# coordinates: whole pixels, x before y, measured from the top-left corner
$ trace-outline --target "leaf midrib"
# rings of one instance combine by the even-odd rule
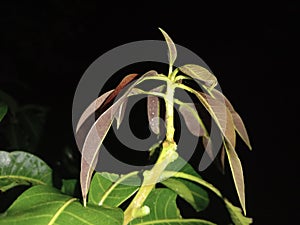
[[[9,175],[5,176],[0,176],[0,180],[3,179],[16,179],[28,181],[30,183],[34,183],[44,185],[48,184],[47,183],[43,181],[37,179],[31,178],[24,176],[12,175]]]

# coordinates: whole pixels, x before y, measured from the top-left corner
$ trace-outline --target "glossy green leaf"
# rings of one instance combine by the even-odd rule
[[[72,196],[74,196],[79,181],[76,179],[62,179],[62,184],[61,191],[66,194]]]
[[[80,180],[83,198],[84,204],[85,206],[86,204],[87,195],[89,188],[92,174],[97,162],[100,148],[107,133],[111,126],[117,112],[119,108],[126,100],[134,87],[143,81],[148,77],[157,77],[157,72],[152,70],[146,73],[142,76],[130,86],[127,90],[115,103],[102,113],[93,125],[86,136],[81,152],[82,154]]]
[[[175,192],[182,198],[188,202],[196,211],[200,211],[205,209],[208,205],[209,204],[209,200],[207,192],[200,186],[196,184],[195,183],[184,179],[176,178],[171,177],[161,182],[163,184],[167,187],[171,189]],[[177,171],[192,175],[199,178],[200,179],[202,179],[199,174],[195,171],[193,167],[183,159],[179,156],[178,159],[171,163],[166,169],[168,171]]]
[[[185,74],[197,80],[204,82],[205,86],[209,87],[210,89],[214,88],[217,84],[217,80],[215,76],[209,71],[203,67],[198,65],[192,64],[186,64],[186,65],[179,67],[179,70]]]
[[[20,185],[52,185],[52,171],[47,164],[37,157],[29,153],[20,151],[10,152],[0,151],[0,190],[4,192],[5,191],[13,187]]]
[[[171,67],[172,67],[177,57],[177,52],[176,47],[174,43],[167,33],[163,30],[160,27],[159,29],[162,33],[166,41],[168,47],[168,51],[169,63]]]
[[[242,208],[245,214],[246,214],[245,197],[244,179],[242,166],[240,161],[235,151],[231,146],[226,144],[226,141],[224,144],[225,148],[228,158],[229,164],[231,168],[232,173],[234,182],[237,192]]]
[[[121,209],[113,208],[108,208],[93,206],[89,206],[84,208],[78,200],[67,195],[62,194],[59,190],[48,186],[35,186],[24,192],[9,208],[6,212],[0,215],[0,225],[15,225],[19,224],[26,225],[52,225],[56,224],[89,225],[122,225],[123,221],[123,213]]]
[[[139,185],[141,184],[141,180],[137,172],[135,172],[121,176],[115,174],[104,172],[101,173],[97,172],[93,177],[91,184],[89,193],[88,198],[88,204],[99,205],[114,207],[117,207],[129,198],[139,189]]]
[[[236,225],[248,225],[253,223],[252,218],[245,217],[242,213],[241,209],[233,205],[226,199],[224,199],[225,204],[227,209],[228,209],[230,215],[233,223]]]
[[[1,102],[0,103],[0,123],[6,114],[8,109],[7,105]]]
[[[212,225],[213,223],[204,220],[196,219],[182,219],[182,218],[176,204],[176,197],[177,197],[176,193],[171,190],[164,188],[159,188],[153,190],[149,195],[144,203],[144,206],[148,206],[150,209],[150,213],[143,217],[134,219],[129,225],[148,225],[152,224],[163,225],[176,225],[187,224]]]

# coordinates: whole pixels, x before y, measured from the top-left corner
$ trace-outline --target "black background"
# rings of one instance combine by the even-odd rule
[[[224,93],[230,100],[245,122],[253,147],[252,153],[242,143],[238,152],[244,166],[248,215],[254,218],[254,224],[297,224],[295,220],[299,207],[298,160],[297,153],[299,149],[298,138],[299,107],[297,78],[299,73],[296,68],[299,57],[297,46],[299,39],[299,5],[295,2],[275,3],[263,5],[213,3],[209,5],[173,1],[168,4],[147,2],[137,5],[121,5],[116,2],[110,6],[90,1],[61,1],[55,0],[46,2],[1,1],[0,8],[0,87],[4,90],[10,90],[10,94],[20,101],[26,103],[35,103],[50,106],[52,110],[51,125],[48,125],[48,134],[51,139],[49,145],[53,150],[50,155],[59,150],[58,145],[74,142],[71,124],[71,109],[73,96],[79,79],[90,64],[102,54],[115,47],[133,41],[154,39],[159,40],[163,39],[157,27],[162,27],[172,38],[174,42],[190,49],[199,55],[209,66],[217,77]]]

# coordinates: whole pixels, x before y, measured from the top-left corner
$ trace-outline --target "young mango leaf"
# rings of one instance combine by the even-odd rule
[[[212,225],[213,223],[204,220],[196,219],[182,219],[182,218],[176,204],[176,197],[177,197],[176,193],[171,190],[164,188],[159,188],[153,190],[149,195],[143,205],[150,207],[150,213],[143,217],[135,219],[128,224],[131,225],[148,225],[152,224],[161,225],[187,225],[187,224],[191,225],[195,224],[200,225]]]
[[[245,199],[244,180],[243,171],[241,163],[234,149],[229,145],[228,145],[226,141],[224,143],[225,148],[228,158],[229,164],[231,168],[232,173],[234,182],[237,192],[242,208],[245,214],[246,214]]]
[[[208,133],[202,120],[199,115],[195,106],[193,103],[181,103],[179,107],[179,111],[183,117],[186,125],[190,132],[195,136],[208,136]]]
[[[77,124],[76,129],[76,133],[78,132],[81,127],[90,116],[98,109],[99,109],[105,100],[114,90],[114,89],[103,94],[91,103],[85,110],[82,114]]]
[[[1,102],[0,103],[0,123],[6,114],[8,110],[8,109],[7,105]]]
[[[160,117],[160,106],[159,97],[153,95],[149,95],[147,98],[147,112],[150,129],[156,134],[159,135],[160,131],[160,123],[159,125]],[[149,91],[151,92],[155,92],[160,93],[164,90],[165,86],[166,85],[161,85],[163,86],[159,86]]]
[[[127,105],[128,99],[126,99],[120,106],[115,116],[115,118],[117,122],[117,129],[119,129],[120,125],[122,122],[124,118],[125,112]]]
[[[213,89],[217,84],[217,78],[209,71],[203,67],[198,65],[192,64],[186,64],[186,65],[179,67],[179,70],[185,74],[191,77],[204,83],[205,86],[209,87],[209,89]]]
[[[233,223],[236,225],[248,225],[253,223],[252,218],[245,217],[242,213],[241,209],[233,205],[226,199],[224,199],[224,200],[226,207],[227,208]]]
[[[246,144],[250,150],[252,149],[248,135],[244,124],[241,118],[238,113],[237,113],[228,99],[219,91],[215,89],[213,91],[212,89],[212,94],[216,97],[214,98],[221,99],[219,100],[225,102],[226,105],[228,109],[232,115],[234,125],[235,129],[239,135]]]
[[[90,183],[93,171],[97,163],[98,156],[100,148],[107,133],[111,126],[116,114],[120,107],[129,96],[133,88],[141,82],[145,80],[145,78],[154,77],[157,75],[157,72],[152,70],[146,73],[142,76],[130,86],[124,94],[111,106],[107,110],[102,113],[93,125],[86,136],[82,149],[82,155],[81,166],[80,179],[82,192],[83,200],[84,205],[86,205],[86,201]]]
[[[94,175],[92,180],[88,197],[88,203],[90,204],[103,206],[118,207],[125,201],[129,198],[139,189],[139,185],[141,184],[141,180],[137,172],[132,172],[132,173],[120,176],[119,175],[105,172],[100,173],[98,172],[94,174]]]
[[[178,178],[174,178],[172,177],[162,181],[161,183],[175,192],[182,198],[188,202],[197,212],[204,210],[208,205],[209,204],[209,200],[207,192],[200,186],[190,181]],[[200,175],[194,170],[192,166],[179,156],[178,159],[171,163],[166,169],[166,170],[171,171],[175,171],[179,169],[180,168],[179,172],[181,172],[192,175],[201,179]]]
[[[19,185],[52,185],[52,171],[50,167],[43,161],[36,156],[26,152],[18,151],[10,152],[0,151],[0,191],[4,192],[9,189]]]
[[[163,30],[160,27],[159,29],[162,33],[166,41],[168,48],[168,55],[170,68],[172,68],[173,65],[177,57],[177,52],[176,47],[174,43],[167,33]]]
[[[91,206],[84,208],[77,199],[63,194],[58,190],[52,187],[46,186],[35,186],[26,191],[11,205],[7,211],[0,215],[0,225],[12,225],[16,224],[29,225],[35,224],[42,225],[66,224],[79,225],[122,225],[123,221],[123,213],[121,209],[113,208],[107,208]]]

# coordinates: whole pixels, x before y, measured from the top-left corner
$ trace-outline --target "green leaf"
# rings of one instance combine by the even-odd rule
[[[231,146],[226,144],[226,142],[225,141],[224,145],[228,158],[229,164],[231,168],[232,173],[234,182],[237,192],[242,208],[245,214],[246,214],[245,200],[244,179],[242,166],[240,161],[235,151]]]
[[[163,30],[160,27],[159,29],[162,33],[166,41],[168,48],[168,54],[170,67],[171,69],[177,57],[177,52],[176,47],[174,43],[167,33]],[[171,72],[170,70],[169,73]]]
[[[78,181],[77,179],[62,179],[62,185],[61,189],[62,193],[64,193],[71,196],[74,196],[77,187]]]
[[[47,164],[37,157],[27,152],[17,151],[9,153],[4,151],[0,151],[0,190],[4,192],[5,191],[13,187],[20,185],[40,185],[38,184],[47,185],[52,185],[52,171]]]
[[[228,209],[230,215],[233,223],[236,225],[248,225],[253,223],[251,222],[253,222],[251,218],[245,217],[242,213],[241,209],[233,205],[226,199],[224,199],[225,204],[227,209]]]
[[[139,185],[141,184],[141,180],[137,172],[132,172],[132,173],[120,176],[119,175],[105,172],[100,173],[98,171],[93,177],[90,188],[88,198],[88,203],[90,204],[108,206],[113,207],[117,207],[121,205],[125,201],[129,198],[139,189]]]
[[[175,192],[182,198],[188,202],[196,211],[200,211],[205,209],[208,205],[209,204],[209,200],[207,192],[200,186],[190,181],[184,179],[176,178],[172,178],[172,177],[165,180],[164,179],[161,183]],[[184,173],[192,175],[199,178],[200,179],[202,179],[198,173],[193,169],[193,167],[180,157],[178,157],[178,159],[171,163],[166,169],[168,171],[174,171],[178,170],[180,172],[184,172]]]
[[[77,199],[63,194],[58,190],[48,186],[35,186],[24,192],[9,208],[6,212],[0,215],[0,225],[15,225],[19,224],[26,225],[52,225],[56,224],[89,225],[122,225],[123,221],[123,213],[121,209],[117,209],[92,206],[84,208]]]
[[[14,116],[17,111],[18,109],[18,104],[13,97],[8,94],[5,92],[1,90],[0,91],[0,101],[5,103],[8,107],[10,111]]]
[[[85,137],[79,136],[81,135],[80,130],[76,133],[76,138],[77,142],[80,142],[79,145],[82,155],[81,165],[80,180],[83,199],[84,205],[86,205],[87,194],[89,189],[92,174],[97,162],[100,148],[107,133],[111,126],[117,112],[119,108],[124,102],[128,98],[131,91],[134,87],[143,81],[148,77],[157,77],[157,72],[152,70],[146,73],[142,76],[130,86],[127,90],[115,103],[102,113],[96,121],[92,126]],[[83,145],[81,150],[81,142]]]
[[[143,217],[134,219],[129,225],[150,225],[154,224],[161,225],[182,225],[180,224],[187,225],[185,224],[194,225],[212,225],[213,223],[204,220],[196,219],[182,219],[179,210],[176,205],[176,197],[177,197],[176,193],[171,190],[164,188],[159,188],[153,190],[149,195],[143,205],[150,207],[150,213]]]
[[[179,70],[185,74],[197,80],[204,82],[205,86],[210,87],[208,88],[213,89],[217,84],[217,80],[215,76],[209,71],[203,67],[198,65],[192,64],[186,64],[186,65],[179,67]]]
[[[1,102],[0,103],[0,123],[6,114],[8,109],[7,105]]]

